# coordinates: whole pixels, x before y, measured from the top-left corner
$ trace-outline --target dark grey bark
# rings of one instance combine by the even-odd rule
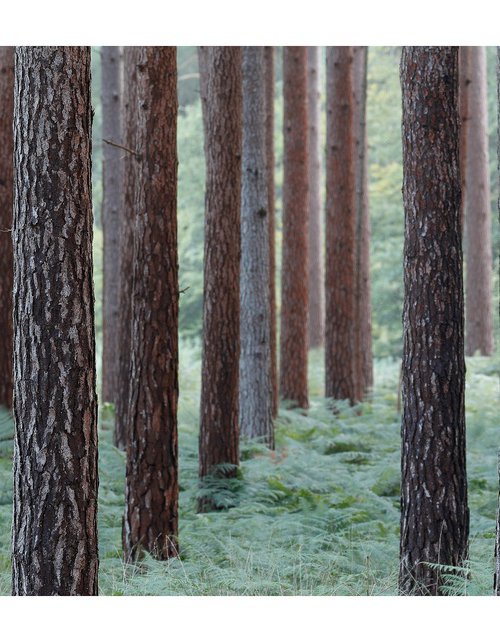
[[[269,222],[266,167],[265,88],[265,63],[263,47],[243,47],[243,126],[242,149],[240,310],[240,384],[239,401],[240,431],[245,437],[259,438],[270,447],[274,447],[272,410],[270,327],[270,299],[268,290],[269,276]]]
[[[97,547],[97,417],[92,262],[90,47],[18,47],[16,55],[14,125],[15,149],[14,274],[14,381],[15,446],[14,451],[14,494],[12,575],[14,595],[97,595],[98,552]]]
[[[404,271],[404,313],[402,452],[400,572],[399,585],[402,594],[441,594],[442,572],[429,563],[460,567],[467,558],[469,522],[466,473],[464,392],[465,380],[462,256],[460,219],[459,127],[458,96],[458,47],[404,47],[401,62],[401,79],[403,99],[403,151],[405,226]]]

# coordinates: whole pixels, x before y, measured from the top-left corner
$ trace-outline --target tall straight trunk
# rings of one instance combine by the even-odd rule
[[[356,334],[358,398],[362,399],[373,386],[372,327],[371,316],[370,247],[370,239],[371,233],[369,211],[368,164],[368,150],[366,128],[367,68],[368,47],[353,47],[354,116],[354,124],[356,140],[355,178],[356,212]]]
[[[266,115],[265,119],[266,127],[266,164],[267,178],[269,238],[269,287],[270,309],[270,332],[271,366],[272,410],[273,418],[277,417],[279,404],[278,367],[277,356],[277,326],[276,303],[276,269],[275,246],[275,181],[274,177],[275,165],[274,142],[274,94],[275,76],[274,69],[275,47],[265,47],[265,69]]]
[[[118,363],[115,403],[116,407],[114,440],[115,446],[122,450],[126,450],[127,440],[127,415],[130,396],[131,345],[131,335],[132,321],[131,312],[134,232],[133,225],[135,209],[135,199],[136,185],[139,179],[139,161],[137,141],[137,125],[139,114],[137,87],[137,69],[140,58],[140,47],[123,47],[123,56],[122,144],[128,151],[123,150],[122,172],[123,186],[123,212],[120,225],[119,288]]]
[[[460,221],[462,231],[464,228],[465,208],[466,200],[466,167],[468,132],[470,122],[469,119],[469,95],[470,73],[470,56],[472,48],[463,46],[459,48],[459,104],[460,126],[460,166],[461,186],[462,200],[461,198]]]
[[[121,47],[101,47],[101,82],[103,161],[103,196],[102,215],[103,237],[103,276],[102,323],[103,327],[102,350],[102,401],[115,403],[116,399],[118,360],[118,343],[120,276],[119,264],[120,252],[120,228],[122,208],[122,192],[121,159],[124,152],[110,143],[120,144],[121,138]]]
[[[293,402],[296,406],[304,408],[308,407],[308,269],[308,132],[307,99],[307,47],[283,47],[284,141],[283,218],[281,310],[280,359],[280,393],[282,398]]]
[[[403,387],[400,574],[399,585],[401,594],[441,594],[442,578],[440,570],[429,564],[461,566],[467,558],[469,521],[466,473],[464,391],[465,381],[462,259],[460,208],[458,77],[458,47],[404,47],[401,62],[401,79],[403,99],[403,195],[405,212],[403,348]]]
[[[356,347],[356,190],[355,159],[356,153],[353,108],[353,53],[351,47],[327,47],[327,147],[326,170],[326,258],[325,281],[325,396],[337,399],[349,399],[351,403],[359,398],[359,389]]]
[[[97,467],[97,414],[92,264],[90,47],[19,47],[16,51],[14,125],[15,170],[14,253],[14,412],[15,418],[12,589],[14,595],[96,595],[98,590],[97,507],[98,476]]]
[[[133,280],[132,299],[131,387],[127,415],[127,432],[126,505],[123,537],[125,559],[140,558],[144,549],[160,560],[177,555],[178,519],[178,479],[177,468],[178,450],[177,427],[178,373],[178,301],[177,217],[176,207],[177,193],[177,79],[175,47],[143,47],[140,53],[137,81],[137,89],[140,106],[136,144],[141,153],[139,168],[140,180],[135,191]]]
[[[499,490],[497,510],[496,530],[495,553],[494,595],[500,596],[500,452],[499,450],[498,469],[498,474]],[[500,180],[500,47],[496,47],[497,58],[496,67],[497,89],[497,112],[498,116],[497,125],[497,174]],[[500,193],[497,200],[498,209],[498,220],[500,225]],[[498,315],[500,319],[500,301],[499,303]],[[500,280],[500,261],[499,263],[499,282]]]
[[[206,84],[207,100],[203,102],[206,137],[205,146],[206,160],[203,337],[201,403],[200,411],[199,472],[202,489],[206,476],[235,477],[239,461],[239,426],[238,421],[240,330],[240,295],[239,290],[240,268],[240,215],[242,127],[242,47],[208,47],[206,54]],[[202,511],[217,507],[208,496],[200,496],[198,509]]]
[[[0,404],[12,408],[13,374],[13,354],[12,300],[13,278],[12,225],[13,203],[13,131],[12,127],[13,117],[14,85],[14,47],[0,47],[0,204]]]
[[[260,439],[270,447],[274,447],[272,412],[270,323],[270,299],[268,290],[269,276],[269,221],[266,164],[265,60],[263,47],[243,47],[243,117],[241,187],[241,262],[240,285],[240,387],[239,396],[240,430],[242,435]]]
[[[308,287],[309,305],[309,319],[308,323],[309,343],[309,348],[315,348],[324,344],[324,282],[322,252],[321,189],[321,143],[320,136],[321,110],[319,82],[320,68],[320,47],[307,47],[308,55],[308,119],[309,149],[308,153],[309,215],[309,283]]]
[[[492,270],[491,222],[488,137],[486,58],[486,47],[469,47],[469,81],[467,88],[468,121],[465,166],[465,244],[464,248],[466,261],[466,309],[465,320],[466,324],[465,339],[466,355],[472,355],[477,351],[483,355],[491,355],[493,351]]]

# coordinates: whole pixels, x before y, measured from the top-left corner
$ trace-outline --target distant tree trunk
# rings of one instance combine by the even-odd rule
[[[284,135],[283,224],[282,261],[280,359],[280,392],[283,399],[293,402],[297,407],[308,408],[308,275],[308,129],[307,106],[307,47],[283,47]]]
[[[353,114],[353,55],[351,47],[327,47],[327,139],[326,192],[326,262],[325,279],[326,309],[325,332],[325,396],[337,399],[349,399],[352,404],[359,398],[359,388],[357,363],[355,322],[356,318],[356,213],[355,138]]]
[[[323,293],[324,283],[322,255],[321,186],[321,148],[320,133],[321,111],[319,83],[320,63],[320,47],[307,47],[308,53],[308,108],[309,130],[308,174],[309,180],[309,285],[308,289],[309,301],[309,348],[314,348],[323,345],[324,339],[324,298]]]
[[[121,143],[121,56],[120,47],[101,47],[101,91],[102,113],[103,161],[103,198],[102,215],[103,237],[103,278],[102,323],[103,328],[102,349],[102,401],[115,403],[115,395],[118,364],[118,343],[120,276],[119,264],[120,250],[119,244],[122,203],[121,157],[125,152],[107,142]]]
[[[401,79],[403,98],[403,193],[405,213],[404,284],[404,320],[402,448],[400,592],[406,594],[440,594],[442,582],[441,571],[427,564],[461,566],[467,558],[469,521],[465,450],[463,307],[462,250],[459,218],[460,204],[458,84],[458,47],[404,47],[401,64]]]
[[[12,227],[13,199],[13,128],[14,72],[14,47],[0,47],[0,204],[0,404],[12,408],[13,372],[13,354],[12,301],[13,276]]]
[[[201,407],[200,411],[199,472],[202,488],[204,478],[208,476],[235,477],[239,461],[239,430],[238,419],[240,331],[239,281],[240,277],[240,210],[241,176],[242,98],[242,53],[240,47],[207,47],[207,101],[203,103],[206,134],[206,172],[203,333]],[[210,498],[201,496],[198,507],[201,512],[216,508]]]
[[[497,509],[496,533],[495,554],[494,594],[500,597],[500,451],[499,453],[498,465],[499,485],[499,491]],[[497,164],[497,173],[500,180],[500,47],[496,47],[497,59],[497,65],[496,69],[497,83]],[[500,225],[500,193],[498,196],[498,219]],[[500,302],[498,312],[500,319]],[[500,263],[499,265],[499,281],[500,279]]]
[[[276,289],[275,276],[276,269],[275,248],[275,181],[274,176],[275,166],[274,143],[274,87],[275,83],[274,62],[275,53],[273,47],[265,47],[265,81],[266,103],[266,153],[267,179],[269,236],[269,278],[270,300],[270,330],[271,364],[272,408],[272,414],[273,418],[277,417],[279,404],[277,349]]]
[[[133,224],[135,213],[135,192],[139,169],[139,159],[136,154],[137,146],[137,125],[139,114],[137,90],[137,68],[139,63],[140,47],[123,47],[123,56],[122,145],[131,151],[123,151],[122,171],[123,183],[123,212],[120,228],[120,249],[119,266],[120,276],[118,342],[118,370],[116,375],[115,424],[114,443],[120,450],[126,450],[127,438],[126,429],[128,408],[130,397],[131,343],[131,309],[134,235]]]
[[[145,47],[141,50],[137,87],[141,108],[137,125],[137,148],[141,150],[140,168],[141,176],[135,195],[133,282],[132,301],[131,385],[127,418],[127,432],[126,507],[123,537],[125,559],[140,558],[144,549],[160,560],[178,555],[178,475],[177,470],[178,450],[177,427],[178,373],[178,300],[177,217],[176,207],[177,193],[177,79],[175,47]]]
[[[14,386],[15,441],[14,454],[14,500],[12,574],[14,595],[96,595],[98,590],[97,507],[98,474],[97,469],[97,415],[92,260],[90,47],[18,47],[16,51],[16,77],[14,114],[15,132],[14,295]]]
[[[468,100],[469,96],[470,72],[470,57],[471,47],[465,47],[459,47],[459,103],[460,125],[460,162],[461,192],[462,196],[461,200],[460,219],[461,228],[464,229],[464,223],[466,196],[466,168],[467,148],[469,121],[469,107]]]
[[[492,273],[492,257],[488,133],[486,62],[486,48],[474,46],[469,48],[469,60],[467,93],[468,119],[465,165],[465,238],[466,278],[466,312],[465,316],[466,328],[465,336],[466,354],[473,355],[477,350],[483,355],[491,355],[493,351]]]
[[[241,205],[241,265],[240,288],[240,388],[239,405],[241,434],[248,437],[259,438],[270,447],[274,447],[272,411],[270,327],[270,299],[268,290],[269,276],[269,222],[266,163],[265,57],[263,47],[243,47],[243,115]]]
[[[359,386],[357,398],[361,399],[373,387],[373,368],[372,343],[370,261],[370,235],[371,237],[369,210],[368,162],[366,126],[367,72],[367,63],[368,47],[353,47],[354,114],[354,122],[356,141],[355,177],[356,189],[356,328],[356,342],[358,375],[357,380]]]

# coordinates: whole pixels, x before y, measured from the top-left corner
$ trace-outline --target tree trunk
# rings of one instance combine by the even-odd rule
[[[115,403],[116,398],[118,359],[119,296],[120,290],[119,278],[120,236],[120,228],[122,209],[122,190],[121,161],[124,151],[106,142],[121,143],[121,56],[120,47],[101,47],[101,86],[103,157],[103,199],[102,214],[103,236],[103,281],[102,320],[103,333],[102,344],[102,401]]]
[[[282,286],[280,352],[280,393],[282,398],[303,409],[308,407],[308,248],[308,129],[307,106],[307,47],[283,47],[284,138],[284,147],[282,273]]]
[[[276,289],[275,276],[276,269],[275,248],[275,181],[274,176],[275,166],[274,143],[274,87],[275,83],[274,64],[274,47],[265,47],[265,76],[266,108],[266,152],[267,178],[269,237],[269,269],[270,325],[271,371],[272,405],[272,414],[273,418],[277,417],[279,404],[277,349]]]
[[[309,124],[308,131],[309,135],[308,166],[309,190],[309,282],[308,290],[309,308],[308,330],[309,334],[309,348],[315,348],[323,345],[324,339],[324,298],[323,294],[324,282],[322,253],[321,188],[321,148],[320,133],[321,111],[319,83],[320,65],[320,47],[307,47],[308,55],[308,114]]]
[[[18,47],[16,55],[14,123],[15,169],[14,256],[14,407],[15,421],[13,551],[12,561],[13,595],[96,595],[98,590],[97,507],[97,415],[92,260],[90,47]]]
[[[366,125],[367,74],[367,63],[368,47],[353,47],[354,116],[354,124],[356,140],[355,178],[356,210],[356,334],[358,398],[362,399],[373,386],[372,330],[371,315],[370,248],[370,238],[371,234],[369,212],[368,164]]]
[[[469,106],[470,60],[471,47],[463,46],[459,48],[459,104],[460,126],[460,162],[461,192],[462,196],[461,200],[460,221],[462,232],[464,227],[466,195],[466,168],[467,148],[469,121]]]
[[[486,60],[486,47],[469,47],[469,60],[467,94],[468,120],[465,165],[465,244],[464,248],[466,261],[466,329],[465,336],[466,354],[472,356],[477,350],[482,355],[491,355],[493,351],[492,270],[491,222],[488,135]]]
[[[14,47],[0,47],[0,204],[0,404],[12,408],[13,374],[13,354],[12,301],[13,277],[12,226],[13,200],[13,132],[12,128],[13,118],[14,83]]]
[[[206,180],[205,213],[203,337],[201,404],[200,412],[199,473],[202,488],[206,476],[235,477],[239,461],[239,430],[238,419],[240,332],[240,304],[239,300],[240,254],[241,141],[242,137],[242,56],[241,47],[209,47],[207,53],[207,101],[203,103],[206,132]],[[200,496],[199,511],[205,511],[217,507],[208,496]]]
[[[441,594],[442,573],[428,564],[461,566],[467,558],[469,521],[466,472],[464,395],[465,375],[463,335],[463,294],[461,233],[459,221],[460,203],[458,83],[458,47],[404,47],[401,64],[401,79],[403,98],[403,153],[405,226],[404,271],[402,466],[401,501],[400,592],[404,594]]]
[[[500,450],[499,453],[498,465],[499,485],[499,490],[497,511],[496,532],[495,555],[494,593],[496,596],[500,596]],[[497,124],[497,173],[500,179],[500,47],[496,47],[497,59],[497,66],[496,70],[497,82],[497,113],[498,117]],[[498,219],[500,225],[500,193],[498,196]],[[500,318],[500,302],[498,312]],[[500,262],[499,264],[499,278],[500,276]]]
[[[115,401],[116,408],[114,442],[119,449],[126,450],[127,440],[126,430],[128,406],[130,398],[131,342],[131,311],[134,233],[133,224],[135,213],[135,194],[139,173],[139,158],[137,154],[137,125],[139,114],[137,90],[137,68],[139,63],[140,47],[123,47],[123,89],[122,120],[123,144],[129,151],[123,150],[122,174],[123,182],[123,212],[120,228],[119,287],[118,366],[116,381],[117,387]]]
[[[353,113],[353,55],[351,47],[327,47],[327,93],[326,238],[326,259],[325,282],[326,303],[325,338],[325,396],[337,399],[349,399],[352,404],[359,398],[359,383],[357,379],[356,342],[355,322],[356,318],[356,216],[355,137]]]
[[[246,437],[259,438],[270,447],[274,447],[272,411],[270,328],[270,300],[267,286],[269,282],[269,234],[266,159],[265,60],[263,47],[243,47],[243,117],[241,199],[241,264],[240,287],[240,391],[239,395],[240,431]]]
[[[177,79],[175,47],[145,47],[141,49],[138,68],[137,87],[140,109],[137,127],[137,149],[141,150],[140,179],[135,194],[133,281],[132,298],[131,386],[127,417],[127,433],[126,506],[123,537],[125,559],[139,559],[144,549],[160,560],[178,555],[178,485],[177,470],[178,450],[177,427],[178,373],[178,278],[176,201],[177,197]]]

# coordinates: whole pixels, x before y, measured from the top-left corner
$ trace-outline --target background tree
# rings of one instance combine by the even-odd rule
[[[353,55],[351,47],[327,47],[327,146],[326,169],[326,258],[325,283],[325,395],[337,399],[349,399],[352,403],[359,398],[359,384],[358,377],[355,324],[356,318],[356,214],[355,137],[353,111]]]
[[[466,170],[467,148],[469,121],[469,108],[468,104],[469,94],[470,74],[470,56],[472,48],[463,46],[459,48],[459,103],[460,125],[460,165],[461,187],[461,225],[463,231],[466,200]]]
[[[97,595],[98,550],[97,545],[97,420],[92,261],[90,47],[18,47],[16,55],[14,119],[15,172],[14,253],[14,412],[15,418],[13,548],[12,559],[13,595]]]
[[[0,204],[0,404],[12,408],[13,370],[12,353],[13,347],[12,304],[13,268],[12,237],[11,231],[12,225],[13,199],[13,132],[12,127],[14,91],[14,47],[0,47]]]
[[[283,47],[283,80],[284,120],[283,127],[284,143],[283,162],[284,166],[283,185],[281,303],[280,364],[280,396],[303,408],[308,407],[308,255],[308,128],[307,105],[307,47]]]
[[[403,322],[404,339],[403,382],[400,592],[415,594],[439,594],[442,582],[440,570],[428,564],[461,566],[467,558],[469,521],[465,451],[463,297],[460,202],[458,85],[458,47],[404,47],[401,64],[401,79],[403,98],[403,148],[405,225],[404,280],[405,292]]]
[[[494,595],[500,596],[500,450],[499,453],[498,465],[499,485],[499,491],[497,507],[495,553]],[[497,173],[500,178],[500,47],[496,47],[496,72],[497,80],[496,84],[497,94],[497,168]],[[498,216],[500,226],[500,193],[497,198]],[[500,304],[499,302],[498,313],[500,319]],[[499,278],[500,276],[500,263],[499,265]]]
[[[101,92],[102,114],[102,137],[104,141],[102,153],[103,192],[102,213],[103,241],[103,259],[102,370],[102,401],[115,403],[116,378],[119,359],[118,341],[120,278],[119,260],[120,256],[120,234],[122,194],[121,161],[124,151],[109,143],[121,144],[121,47],[103,47],[101,49]]]
[[[242,435],[262,439],[270,448],[274,447],[272,412],[270,323],[270,299],[267,286],[269,282],[269,221],[266,163],[266,125],[265,60],[263,47],[243,47],[243,118],[241,186],[241,262],[240,285],[240,387],[239,396],[240,430]]]
[[[240,329],[239,281],[240,277],[240,219],[242,112],[242,53],[240,47],[208,47],[206,54],[206,90],[207,100],[202,102],[206,139],[205,143],[206,163],[204,281],[202,376],[200,418],[199,471],[202,488],[204,477],[215,475],[235,477],[239,461],[239,429],[238,420]],[[209,497],[201,496],[198,510],[203,511],[216,507]]]

